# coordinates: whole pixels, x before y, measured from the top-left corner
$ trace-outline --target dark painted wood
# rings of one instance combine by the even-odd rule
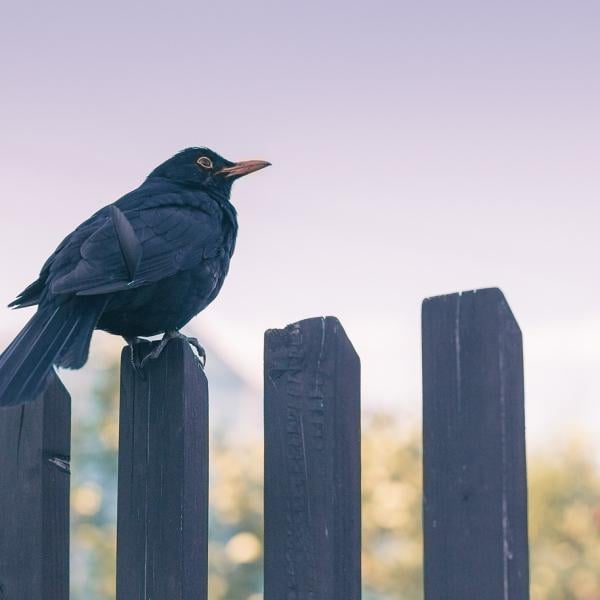
[[[171,340],[158,359],[150,361],[145,366],[145,378],[140,377],[131,366],[129,348],[125,348],[122,355],[119,460],[117,568],[117,600],[204,600],[207,595],[208,460],[208,392],[206,378],[195,355],[187,343],[181,340]],[[146,353],[153,345],[147,343],[141,350]]]
[[[265,337],[265,600],[359,600],[361,592],[360,439],[360,362],[339,321],[332,317],[305,320],[280,330],[267,331]]]
[[[423,341],[424,514],[425,562],[425,600],[526,600],[529,596],[526,473],[522,341],[520,329],[501,291],[495,288],[425,299],[422,315]]]
[[[67,600],[69,596],[69,495],[70,473],[70,397],[57,376],[52,372],[50,384],[44,393],[34,402],[0,409],[0,600]]]

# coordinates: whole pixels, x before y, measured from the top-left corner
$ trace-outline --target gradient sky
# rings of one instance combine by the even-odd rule
[[[337,314],[363,358],[365,405],[393,407],[410,414],[420,411],[419,303],[424,296],[497,285],[505,291],[525,336],[528,427],[533,441],[550,440],[564,429],[595,430],[600,422],[600,168],[600,5],[597,1],[461,2],[313,2],[58,2],[5,2],[0,9],[0,168],[2,199],[0,246],[3,306],[35,276],[42,262],[64,235],[95,210],[136,186],[155,165],[185,146],[207,144],[231,159],[265,158],[274,166],[235,185],[233,200],[239,210],[240,236],[229,277],[218,300],[191,325],[199,335],[212,338],[253,381],[260,381],[262,330],[309,316]],[[0,337],[14,334],[28,314],[1,310]]]

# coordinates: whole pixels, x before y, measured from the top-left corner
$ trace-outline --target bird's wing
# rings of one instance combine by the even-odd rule
[[[98,228],[98,224],[102,221],[108,210],[106,207],[92,216],[78,227],[65,238],[47,260],[44,264],[40,272],[39,278],[22,291],[14,301],[9,304],[9,307],[20,308],[39,304],[45,293],[48,282],[51,275],[60,276],[65,274],[75,267],[81,258],[80,247]]]
[[[113,205],[98,219],[98,227],[81,245],[77,263],[61,265],[60,255],[53,265],[50,280],[51,293],[58,294],[92,295],[115,292],[138,287],[160,280],[197,265],[204,259],[217,256],[224,249],[224,234],[218,210],[180,205],[166,205],[143,209],[121,211]]]
[[[115,232],[116,236],[127,271],[129,280],[134,282],[143,254],[143,247],[135,231],[127,218],[116,205],[110,205],[109,213]]]

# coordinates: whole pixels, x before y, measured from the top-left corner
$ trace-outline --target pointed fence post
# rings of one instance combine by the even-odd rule
[[[131,366],[129,347],[122,352],[119,454],[117,552],[117,600],[205,600],[207,596],[208,460],[208,392],[206,378],[193,351],[184,340],[171,340],[158,359],[147,362],[143,379]],[[155,345],[147,343],[141,349],[145,354]]]
[[[423,342],[424,494],[425,600],[527,600],[529,596],[526,466],[525,451],[522,340],[520,329],[501,291],[495,288],[425,299],[422,315]]]
[[[70,397],[57,376],[52,372],[49,386],[36,401],[0,409],[0,600],[69,600],[69,496],[70,474]]]
[[[280,330],[267,331],[265,337],[265,600],[359,600],[361,591],[360,444],[360,362],[339,321],[332,317],[305,320]]]

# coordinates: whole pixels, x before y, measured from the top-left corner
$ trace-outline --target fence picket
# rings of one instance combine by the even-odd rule
[[[208,459],[208,392],[206,378],[187,342],[180,340],[171,340],[158,359],[147,362],[144,378],[140,377],[130,363],[129,347],[122,353],[119,465],[117,568],[117,600],[204,600],[207,596]],[[154,345],[144,344],[143,353]]]
[[[328,317],[304,320],[281,330],[268,330],[265,336],[265,600],[359,600],[361,591],[360,546],[360,366],[359,359],[338,320]]]
[[[423,375],[425,600],[525,600],[529,597],[528,584],[527,506],[522,345],[521,332],[501,291],[496,288],[436,297],[424,301],[422,316],[423,338]]]
[[[0,409],[0,599],[23,600],[69,600],[69,495],[70,473],[70,397],[57,376],[52,374],[50,383],[44,393],[34,402]]]

